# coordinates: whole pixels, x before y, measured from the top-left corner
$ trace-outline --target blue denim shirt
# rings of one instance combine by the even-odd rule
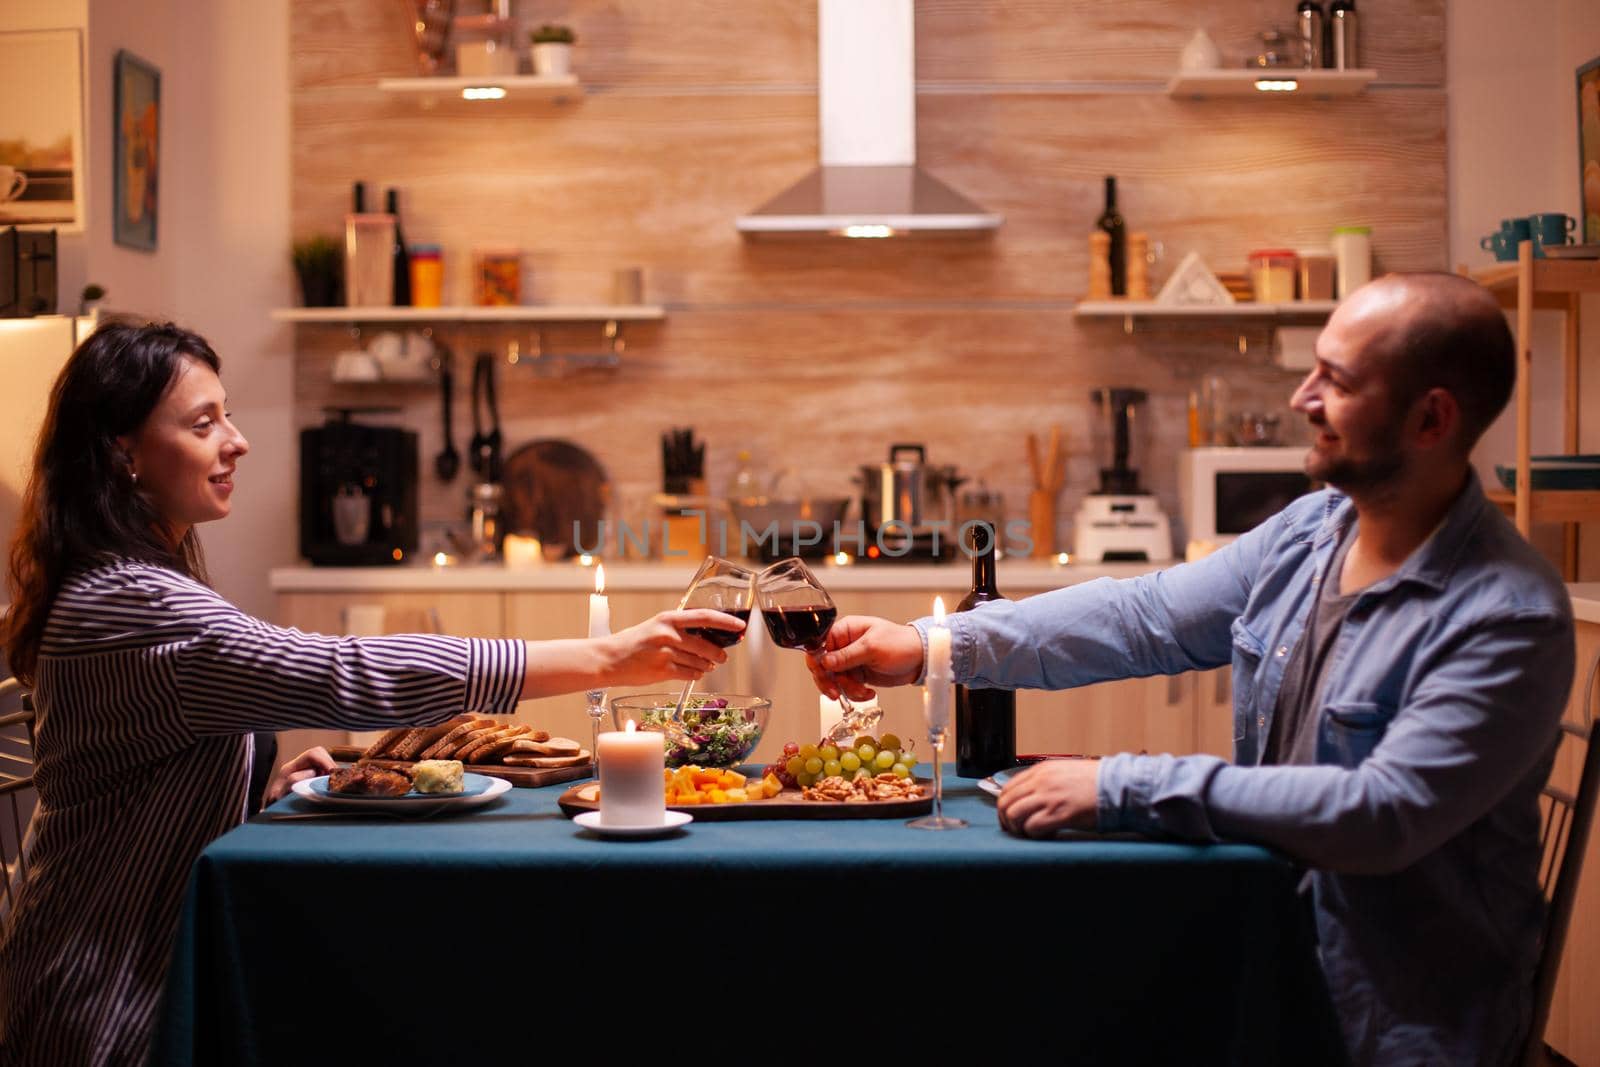
[[[950,617],[956,681],[1011,688],[1067,688],[1104,680],[1233,666],[1235,762],[1206,755],[1116,755],[1102,761],[1098,782],[1098,826],[1195,840],[1244,839],[1269,845],[1308,865],[1323,964],[1352,1058],[1357,1063],[1499,1063],[1512,1061],[1531,1014],[1531,983],[1544,911],[1537,875],[1540,850],[1538,794],[1551,768],[1558,727],[1573,675],[1574,641],[1569,599],[1558,577],[1485,497],[1473,476],[1437,530],[1395,573],[1360,592],[1335,642],[1320,703],[1316,766],[1260,766],[1284,671],[1323,581],[1340,532],[1357,518],[1349,498],[1329,490],[1304,497],[1228,547],[1203,560],[1126,581],[1103,579]]]

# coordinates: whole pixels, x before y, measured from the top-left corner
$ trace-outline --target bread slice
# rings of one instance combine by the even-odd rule
[[[442,758],[456,749],[467,735],[475,731],[493,728],[496,724],[495,719],[478,716],[473,716],[468,721],[457,726],[420,753],[422,759]]]
[[[386,731],[362,753],[361,759],[365,760],[380,757],[409,734],[413,728],[408,726],[403,726]]]
[[[528,727],[518,724],[511,724],[478,736],[474,743],[459,750],[453,758],[459,759],[465,762],[476,762],[483,758],[479,755],[489,746],[503,739],[513,739],[528,731]]]
[[[575,755],[562,757],[540,756],[510,753],[501,757],[501,762],[509,766],[544,768],[553,768],[574,766],[587,763],[590,757],[588,752],[584,750]]]
[[[472,762],[479,765],[497,761],[503,754],[507,753],[519,738],[512,735],[507,735],[480,744],[472,753]]]
[[[554,737],[542,741],[519,737],[510,750],[515,754],[557,757],[576,756],[582,749],[580,743],[571,739]]]
[[[392,758],[402,760],[416,760],[422,751],[436,742],[456,727],[470,721],[473,716],[459,715],[434,726],[414,729],[393,748]]]

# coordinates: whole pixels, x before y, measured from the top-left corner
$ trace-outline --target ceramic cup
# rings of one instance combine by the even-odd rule
[[[1480,248],[1491,253],[1496,261],[1505,261],[1515,259],[1515,251],[1508,252],[1505,230],[1500,230],[1480,238]]]
[[[1569,235],[1573,232],[1576,220],[1564,213],[1542,213],[1529,216],[1528,220],[1530,232],[1534,245],[1534,256],[1543,258],[1544,248],[1551,245],[1560,245],[1569,243]]]

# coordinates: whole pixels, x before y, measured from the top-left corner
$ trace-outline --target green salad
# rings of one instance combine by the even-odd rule
[[[685,707],[681,721],[673,721],[674,705],[661,705],[646,713],[640,728],[658,730],[666,735],[665,765],[672,768],[689,765],[712,767],[730,767],[744,760],[759,741],[761,727],[753,711],[745,708],[729,708],[726,698],[692,697]]]

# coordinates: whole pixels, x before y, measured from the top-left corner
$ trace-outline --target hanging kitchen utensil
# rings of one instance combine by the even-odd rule
[[[435,469],[439,479],[447,483],[454,480],[460,468],[460,456],[453,444],[453,433],[452,420],[454,357],[450,350],[441,346],[439,359],[440,367],[440,382],[442,405],[442,426],[444,446],[435,459]]]
[[[475,359],[472,392],[472,413],[474,434],[469,445],[469,459],[473,470],[484,482],[499,482],[501,470],[501,435],[495,385],[495,357],[489,352],[480,352]]]
[[[507,457],[501,477],[505,490],[502,512],[504,529],[510,533],[537,537],[546,549],[565,545],[567,556],[598,548],[609,489],[604,469],[586,449],[564,440],[540,440],[519,447]]]

